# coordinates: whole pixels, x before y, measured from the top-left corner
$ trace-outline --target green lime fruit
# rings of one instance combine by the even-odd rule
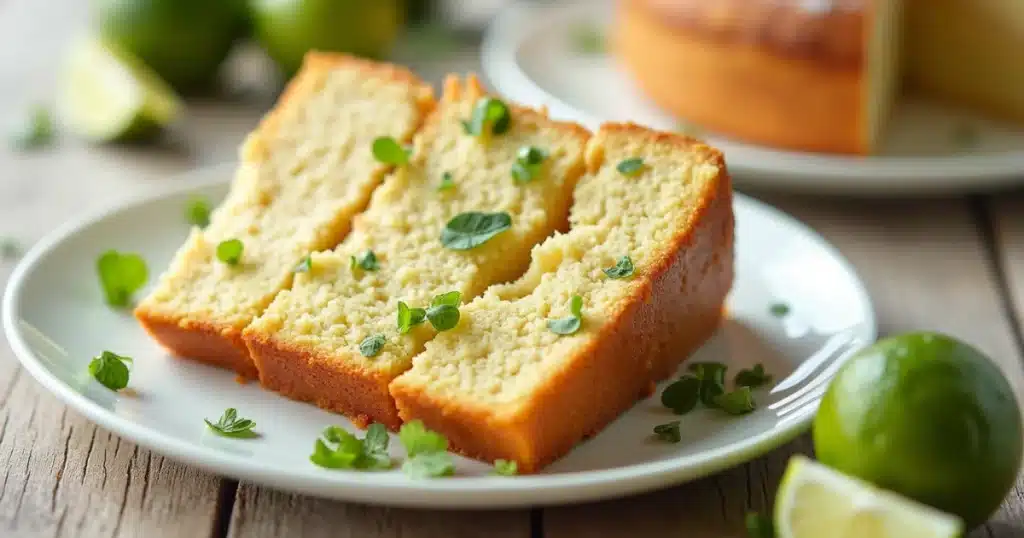
[[[93,142],[136,141],[150,138],[178,118],[182,109],[181,101],[171,88],[142,62],[128,53],[98,39],[88,38],[75,43],[72,47],[59,84],[56,107],[59,116],[68,129],[76,135]]]
[[[824,396],[814,423],[813,436],[817,459],[839,471],[961,517],[970,528],[982,523],[996,510],[1012,486],[1022,462],[1022,417],[1011,387],[996,365],[978,350],[949,336],[926,331],[886,338],[856,354],[842,366]]]
[[[278,65],[286,76],[293,76],[301,65],[305,53],[311,50],[342,52],[370,58],[382,58],[387,54],[403,26],[405,13],[405,0],[250,0],[251,16],[256,36],[269,55]]]
[[[209,88],[237,38],[244,32],[246,24],[244,0],[93,0],[100,35],[108,42],[136,56],[148,65],[179,92],[192,92]]]

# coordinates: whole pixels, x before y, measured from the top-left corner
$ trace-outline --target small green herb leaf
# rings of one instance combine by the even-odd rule
[[[767,374],[762,364],[758,363],[751,369],[742,369],[735,375],[734,382],[737,387],[744,387],[757,388],[772,381],[772,376]]]
[[[440,306],[445,305],[457,307],[461,304],[461,293],[458,291],[452,291],[432,297],[431,306]]]
[[[55,132],[54,123],[49,110],[41,105],[33,105],[25,116],[13,130],[10,137],[10,141],[14,147],[23,150],[41,147],[52,142]]]
[[[790,308],[787,304],[779,302],[781,303],[775,303],[771,305],[769,310],[772,315],[779,318],[787,316],[790,312]]]
[[[309,273],[312,269],[311,255],[305,255],[300,261],[293,270],[294,273]]]
[[[204,421],[210,429],[219,435],[229,437],[248,438],[257,435],[251,430],[256,426],[255,422],[249,419],[239,419],[235,408],[228,408],[216,423],[212,422],[208,419],[204,419]]]
[[[579,23],[573,26],[570,36],[573,47],[576,52],[586,55],[594,55],[599,54],[605,51],[605,42],[604,35],[595,25],[587,23]]]
[[[240,239],[229,239],[219,243],[216,248],[216,257],[222,262],[228,265],[236,265],[240,262],[243,252],[244,246]]]
[[[128,384],[130,375],[129,366],[132,362],[131,358],[118,355],[109,351],[103,351],[100,356],[94,357],[88,365],[88,370],[91,376],[107,388],[114,391],[118,391],[125,388]]]
[[[186,219],[189,224],[201,228],[206,228],[210,222],[211,209],[208,201],[205,198],[197,197],[191,200],[186,208]]]
[[[437,188],[437,190],[442,191],[446,191],[454,189],[455,185],[452,173],[450,172],[443,172],[441,182]]]
[[[654,428],[654,432],[659,440],[665,441],[671,443],[677,443],[681,441],[680,422],[679,420],[655,426]]]
[[[397,326],[400,333],[405,334],[409,332],[411,328],[426,321],[426,310],[422,308],[411,308],[405,303],[401,301],[398,304]]]
[[[427,429],[421,420],[412,420],[402,425],[399,431],[399,439],[405,448],[410,458],[426,453],[445,452],[448,447],[448,441],[444,436],[438,433]]]
[[[661,397],[661,401],[664,406],[672,410],[676,414],[682,415],[692,411],[696,406],[699,400],[700,389],[702,384],[701,380],[694,376],[688,375],[684,375],[677,381],[667,386],[662,393]]]
[[[421,453],[406,460],[402,467],[403,471],[412,478],[417,479],[431,478],[449,476],[453,474],[455,469],[454,464],[449,453],[445,452],[433,452],[429,453]]]
[[[360,352],[364,357],[371,358],[377,356],[381,351],[386,341],[385,336],[380,334],[376,335],[373,335],[366,338],[360,343],[359,348]]]
[[[575,333],[580,329],[582,321],[582,297],[578,295],[574,295],[570,302],[570,311],[572,315],[570,317],[553,320],[547,322],[548,329],[557,334],[564,335],[569,335]]]
[[[702,403],[709,407],[714,407],[717,405],[715,401],[717,397],[725,392],[725,382],[727,366],[721,363],[713,362],[698,362],[690,365],[689,369],[694,372],[697,378],[701,380],[699,398]]]
[[[603,269],[603,271],[609,278],[618,279],[624,279],[633,275],[634,271],[634,266],[631,259],[628,255],[620,258],[617,262],[615,266]]]
[[[509,130],[511,123],[511,113],[506,104],[497,99],[489,97],[483,97],[476,102],[470,120],[461,122],[466,133],[473,136],[480,136],[486,133],[497,135],[503,134]]]
[[[22,249],[18,242],[12,238],[0,238],[0,260],[15,260],[21,255]]]
[[[645,166],[644,162],[642,158],[630,158],[619,162],[616,168],[622,174],[628,177],[631,177],[639,174]]]
[[[516,161],[513,165],[511,172],[512,176],[517,183],[526,183],[538,178],[541,174],[543,169],[543,165],[548,156],[545,151],[534,146],[524,146],[519,150]]]
[[[443,245],[452,250],[467,250],[477,247],[499,234],[511,228],[511,218],[509,214],[504,212],[496,213],[466,212],[460,214],[449,220],[442,232],[440,238]]]
[[[372,148],[372,152],[375,159],[384,164],[397,165],[403,165],[408,163],[411,153],[411,149],[402,146],[393,137],[378,137],[373,141]]]
[[[387,451],[390,439],[386,428],[383,424],[375,423],[369,426],[365,437],[363,441],[363,456],[361,459],[363,468],[372,469],[386,469],[392,466],[391,458]]]
[[[497,459],[494,463],[494,473],[503,476],[512,476],[518,474],[518,466],[516,461],[512,460]]]
[[[750,512],[745,516],[745,524],[749,538],[774,538],[775,536],[773,521],[770,517],[758,513]]]
[[[317,439],[314,446],[314,451],[310,458],[313,463],[322,467],[334,469],[350,469],[373,470],[390,468],[392,464],[391,459],[387,452],[387,448],[389,440],[386,429],[383,425],[375,423],[369,426],[365,438],[361,440],[342,428],[335,426],[326,427],[322,435],[322,439]]]
[[[752,392],[749,387],[741,387],[731,392],[718,395],[714,399],[715,406],[732,415],[742,415],[756,410],[756,404],[753,399]]]
[[[375,253],[371,250],[367,250],[358,256],[351,256],[351,268],[353,271],[358,268],[371,272],[379,270],[379,263]]]
[[[148,278],[148,271],[146,263],[139,255],[130,253],[121,253],[115,250],[109,250],[100,256],[97,261],[97,268],[99,279],[109,305],[117,307],[125,307],[129,305],[132,294],[145,285]]]
[[[461,301],[461,293],[457,291],[453,291],[440,295],[436,296],[432,299],[431,306],[426,309],[426,317],[434,328],[439,332],[449,330],[457,326],[460,319],[460,313],[458,307]]]

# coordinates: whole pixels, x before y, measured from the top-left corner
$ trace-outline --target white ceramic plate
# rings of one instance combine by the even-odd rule
[[[1000,124],[966,113],[921,102],[905,102],[898,105],[882,151],[877,157],[854,157],[786,151],[742,143],[709,133],[701,135],[722,150],[739,186],[840,193],[877,194],[965,191],[1024,183],[1024,128]],[[547,105],[553,117],[574,120],[592,129],[604,121],[632,121],[665,130],[678,130],[681,122],[652,103],[635,87],[627,73],[606,54],[590,55],[580,53],[572,38],[578,28],[607,29],[612,14],[609,0],[587,0],[565,3],[518,2],[503,10],[488,29],[484,42],[482,64],[487,78],[499,92],[516,101],[533,106]],[[973,141],[967,150],[963,140],[965,131]]]
[[[779,382],[756,393],[759,410],[743,417],[730,417],[711,410],[699,410],[682,417],[683,442],[664,445],[651,439],[652,427],[676,418],[655,397],[639,403],[609,427],[539,475],[506,478],[488,475],[489,466],[459,457],[456,477],[422,481],[411,480],[398,471],[369,473],[324,470],[307,461],[315,439],[327,424],[351,426],[346,419],[261,389],[256,383],[238,385],[232,373],[170,357],[149,339],[127,311],[111,310],[104,303],[93,266],[99,253],[110,248],[142,254],[154,274],[164,269],[188,231],[182,212],[191,196],[204,195],[217,202],[226,192],[231,166],[198,171],[166,191],[121,205],[63,227],[34,246],[15,269],[3,300],[3,326],[13,349],[31,375],[69,405],[106,428],[162,454],[225,475],[315,495],[380,504],[459,508],[538,505],[605,498],[679,483],[744,462],[796,436],[806,428],[827,381],[845,355],[875,339],[875,321],[869,299],[850,266],[832,248],[810,230],[777,211],[744,197],[736,198],[738,275],[729,303],[730,321],[694,358],[726,362],[734,369],[762,362]],[[86,374],[88,361],[105,349],[135,358],[128,392],[110,392]],[[202,418],[216,419],[226,407],[237,407],[242,415],[256,420],[261,437],[252,441],[220,438],[207,431]],[[792,313],[782,320],[769,315],[769,306],[778,300],[791,305]],[[397,462],[403,453],[396,438],[391,440]]]

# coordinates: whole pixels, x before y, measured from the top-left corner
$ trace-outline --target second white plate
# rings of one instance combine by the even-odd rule
[[[883,150],[879,156],[855,157],[787,151],[752,145],[705,133],[709,142],[722,150],[739,186],[836,193],[878,194],[968,191],[1024,184],[1024,128],[995,122],[963,112],[920,102],[905,102],[898,105]],[[665,130],[677,130],[681,122],[649,101],[632,83],[628,74],[608,55],[582,54],[574,44],[573,33],[579,28],[605,31],[610,24],[611,8],[609,0],[588,0],[552,3],[517,2],[501,12],[490,25],[484,41],[482,61],[485,74],[498,91],[513,100],[532,106],[548,106],[552,117],[576,121],[592,129],[606,121],[632,121]],[[966,130],[972,142],[968,148],[960,139]]]
[[[875,339],[875,320],[867,294],[849,264],[815,233],[778,211],[740,195],[736,200],[737,278],[728,302],[729,321],[692,359],[727,362],[732,371],[761,362],[776,379],[775,386],[755,392],[759,410],[737,418],[706,408],[678,418],[662,406],[657,395],[639,403],[600,433],[536,476],[490,477],[488,465],[458,457],[456,477],[414,481],[398,470],[383,472],[332,471],[315,467],[308,459],[315,440],[326,425],[353,426],[344,418],[261,389],[257,383],[238,385],[232,373],[170,357],[145,334],[128,311],[113,310],[105,305],[94,269],[97,255],[111,248],[143,255],[153,273],[163,270],[189,231],[182,211],[196,194],[215,202],[225,196],[231,166],[198,171],[169,190],[118,206],[65,226],[34,246],[15,269],[3,300],[2,319],[7,338],[28,372],[63,401],[107,429],[162,454],[225,475],[313,495],[378,504],[454,508],[531,506],[606,498],[666,486],[696,478],[754,458],[804,431],[832,374],[847,355]],[[88,362],[105,349],[135,358],[128,391],[112,393],[86,374]],[[247,440],[219,438],[208,431],[202,419],[216,419],[228,406],[255,420],[261,437]],[[651,439],[654,425],[681,418],[683,441],[672,445]],[[785,318],[770,315],[770,304],[786,302],[792,310]],[[400,465],[403,452],[393,435],[392,455]]]

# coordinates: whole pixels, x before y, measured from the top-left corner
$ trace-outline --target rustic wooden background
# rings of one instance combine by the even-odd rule
[[[214,476],[161,457],[93,425],[49,395],[24,372],[0,336],[0,536],[29,537],[338,537],[449,538],[487,536],[496,538],[645,537],[742,538],[744,513],[768,508],[789,455],[811,450],[806,436],[755,461],[686,485],[633,498],[571,507],[481,513],[422,511],[371,507],[313,499]],[[1024,193],[887,201],[754,194],[802,219],[839,247],[864,277],[877,309],[883,334],[923,328],[942,330],[972,342],[997,359],[1019,392],[1023,386],[1021,309],[1024,304]],[[167,183],[175,173],[233,159],[241,137],[253,126],[269,103],[267,95],[242,91],[227,97],[191,102],[189,117],[171,141],[159,148],[93,148],[62,135],[53,147],[31,152],[13,152],[0,143],[0,237],[13,237],[28,245],[71,216]],[[87,0],[0,0],[0,118],[13,121],[30,103],[51,101],[59,63],[69,40],[86,28]],[[995,518],[970,537],[1024,538],[1024,487],[1019,483]],[[400,55],[435,83],[446,70],[476,69],[478,59],[473,49],[429,59],[407,50]],[[0,261],[0,284],[5,283],[13,263]]]

